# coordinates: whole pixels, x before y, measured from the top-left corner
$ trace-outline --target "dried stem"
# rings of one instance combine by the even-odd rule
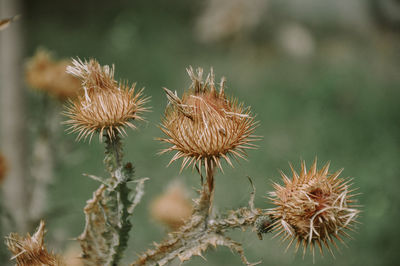
[[[121,142],[118,134],[115,130],[113,135],[105,134],[106,142],[105,157],[104,161],[106,168],[110,175],[107,179],[96,177],[92,179],[101,181],[101,185],[94,194],[92,199],[88,201],[84,210],[86,218],[86,224],[84,232],[78,237],[83,251],[83,256],[85,265],[117,265],[126,249],[129,236],[129,232],[132,226],[129,220],[134,210],[144,193],[143,188],[144,179],[136,180],[136,188],[132,189],[128,187],[128,183],[133,181],[134,170],[131,163],[122,164],[123,155]]]
[[[200,215],[204,216],[204,220],[206,220],[211,212],[214,195],[214,183],[215,163],[211,160],[206,160],[204,164],[205,164],[206,174],[206,182],[202,185],[202,189],[199,203],[198,205],[199,209],[197,210]]]
[[[249,227],[256,229],[256,224],[258,219],[263,216],[263,211],[259,209],[254,208],[254,191],[250,198],[249,207],[246,207],[230,211],[217,219],[209,219],[209,210],[211,207],[213,189],[210,194],[209,186],[205,183],[199,199],[195,201],[196,205],[193,213],[190,219],[176,232],[170,233],[167,239],[159,244],[155,243],[154,248],[148,250],[139,256],[139,259],[131,264],[131,266],[144,265],[165,265],[178,257],[181,262],[188,260],[195,255],[202,256],[202,252],[206,251],[210,245],[214,246],[225,246],[238,253],[241,258],[243,263],[247,265],[256,265],[249,262],[244,255],[244,252],[240,243],[234,241],[225,235],[228,230],[240,228],[243,230]],[[213,178],[213,169],[209,168],[210,180]]]

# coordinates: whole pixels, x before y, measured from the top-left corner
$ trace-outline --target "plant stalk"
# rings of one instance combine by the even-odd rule
[[[85,266],[105,265],[110,266],[116,266],[120,261],[127,246],[130,231],[132,227],[130,220],[135,207],[140,200],[143,194],[143,180],[136,180],[136,189],[131,189],[127,184],[133,180],[134,172],[131,162],[123,165],[122,161],[123,157],[122,147],[120,137],[116,131],[112,136],[105,135],[106,141],[104,165],[109,173],[109,178],[94,177],[95,180],[99,180],[102,184],[94,193],[92,199],[88,201],[84,210],[86,218],[86,223],[84,231],[78,238],[82,247],[84,262]]]
[[[202,187],[200,199],[197,212],[201,215],[205,217],[204,221],[207,221],[209,215],[211,214],[213,201],[214,197],[214,181],[215,167],[215,163],[211,160],[207,160],[204,162],[206,173],[206,181],[203,185]]]

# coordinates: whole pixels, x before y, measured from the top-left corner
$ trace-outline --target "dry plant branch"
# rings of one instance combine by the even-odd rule
[[[249,207],[245,207],[235,210],[230,211],[224,214],[219,218],[209,219],[208,213],[208,209],[201,205],[203,197],[204,190],[208,189],[204,186],[199,199],[195,201],[196,205],[193,213],[190,219],[177,231],[169,234],[167,239],[159,244],[154,244],[154,248],[147,251],[140,255],[138,260],[131,264],[132,266],[143,265],[165,265],[176,258],[183,262],[190,259],[193,255],[200,256],[211,246],[225,246],[236,252],[240,255],[242,262],[247,265],[255,265],[259,263],[250,263],[245,256],[241,243],[235,242],[224,234],[230,230],[252,228],[257,231],[255,227],[256,221],[263,217],[263,210],[254,208],[254,197],[255,189],[252,184],[253,190],[249,202]]]
[[[92,199],[88,201],[84,211],[86,218],[86,223],[84,231],[78,238],[82,248],[85,265],[117,265],[127,247],[127,243],[132,225],[130,222],[130,218],[134,210],[144,193],[143,186],[145,179],[136,180],[136,187],[134,191],[127,185],[135,179],[133,179],[134,172],[131,162],[122,166],[122,147],[118,133],[114,133],[112,140],[108,135],[105,135],[106,141],[106,155],[104,160],[106,168],[110,175],[108,179],[97,178],[103,182],[93,195]]]

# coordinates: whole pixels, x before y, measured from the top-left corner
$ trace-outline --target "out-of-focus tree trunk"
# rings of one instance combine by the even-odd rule
[[[28,230],[28,203],[29,195],[26,137],[27,137],[26,122],[25,99],[24,95],[22,70],[23,64],[23,50],[22,27],[20,21],[16,21],[0,32],[0,111],[1,125],[0,123],[1,136],[0,140],[2,153],[6,156],[9,166],[9,171],[5,181],[2,187],[2,201],[5,211],[9,213],[12,220],[3,230],[15,230],[25,234]],[[3,18],[11,17],[22,13],[22,1],[18,0],[0,0],[0,17]]]

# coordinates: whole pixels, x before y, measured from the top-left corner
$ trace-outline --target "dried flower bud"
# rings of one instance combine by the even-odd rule
[[[27,82],[31,87],[41,91],[46,92],[54,96],[60,100],[65,100],[68,98],[75,98],[80,88],[80,83],[79,79],[66,73],[66,67],[70,64],[70,60],[62,60],[57,62],[52,58],[50,53],[44,50],[40,50],[27,62],[25,72]]]
[[[271,231],[273,222],[270,216],[262,215],[259,217],[258,217],[254,223],[255,228],[258,236],[261,241],[262,239],[262,235],[270,232]]]
[[[256,122],[250,112],[250,108],[244,108],[242,104],[238,104],[237,99],[229,100],[225,97],[224,86],[225,79],[221,80],[219,91],[217,91],[214,82],[214,77],[212,69],[204,82],[202,78],[203,70],[199,68],[196,75],[191,67],[187,71],[192,80],[192,84],[189,90],[183,94],[182,99],[170,90],[165,89],[170,104],[165,111],[165,116],[162,122],[162,131],[168,136],[159,140],[173,145],[161,152],[176,151],[170,163],[184,157],[182,164],[181,170],[186,166],[198,164],[199,168],[203,165],[216,165],[222,169],[220,159],[223,158],[233,167],[230,156],[236,157],[245,158],[246,154],[245,149],[257,147],[250,142],[257,140],[252,134],[256,126]]]
[[[7,171],[7,163],[5,158],[1,153],[0,155],[0,185],[1,185],[5,178]]]
[[[11,258],[16,260],[17,265],[22,266],[43,266],[41,265],[58,266],[65,265],[59,256],[47,250],[44,243],[45,225],[44,221],[41,221],[39,227],[33,236],[28,233],[25,238],[15,233],[11,233],[6,239],[6,244],[14,256]]]
[[[82,81],[82,90],[79,96],[75,99],[70,101],[64,113],[69,119],[63,123],[70,125],[68,129],[71,132],[78,132],[77,139],[92,137],[95,132],[99,132],[100,142],[102,139],[104,130],[111,139],[116,131],[122,134],[126,134],[125,127],[136,128],[132,121],[135,120],[143,120],[140,113],[149,110],[143,106],[149,99],[142,97],[142,89],[135,94],[135,85],[129,86],[124,83],[117,83],[114,79],[114,67],[104,66],[102,67],[96,60],[92,59],[88,62],[79,60],[73,60],[73,65],[67,68],[68,73],[80,78]]]
[[[181,183],[173,182],[162,195],[153,200],[150,207],[151,216],[158,221],[167,225],[172,229],[176,229],[183,225],[185,221],[190,217],[192,213],[193,207],[187,195],[185,188]]]
[[[296,240],[296,252],[302,243],[304,256],[308,245],[314,256],[314,246],[317,244],[322,255],[322,244],[334,255],[329,245],[331,244],[337,248],[334,238],[343,243],[342,236],[349,237],[345,229],[353,230],[359,211],[352,197],[356,195],[351,193],[357,189],[350,189],[350,185],[351,179],[338,178],[343,169],[332,174],[328,174],[329,162],[321,170],[317,171],[317,164],[316,159],[307,173],[305,161],[301,161],[301,171],[299,175],[290,164],[293,176],[290,180],[282,171],[281,174],[284,182],[284,186],[275,183],[274,186],[275,191],[269,193],[271,201],[277,206],[268,212],[275,221],[272,230],[278,231],[277,235],[281,235],[283,240],[290,240],[288,247]]]

